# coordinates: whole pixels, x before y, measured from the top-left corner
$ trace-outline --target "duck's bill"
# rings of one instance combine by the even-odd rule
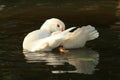
[[[69,28],[66,30],[62,32],[69,32],[77,27],[72,27],[70,28]]]

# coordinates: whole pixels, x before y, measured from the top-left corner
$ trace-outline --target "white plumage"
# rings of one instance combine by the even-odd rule
[[[67,49],[76,48],[83,47],[87,41],[92,40],[98,37],[99,35],[98,31],[96,30],[95,29],[95,28],[90,25],[86,26],[84,26],[80,28],[79,28],[73,32],[69,33],[67,36],[68,39],[64,41],[62,45],[63,45],[63,47]]]
[[[26,50],[33,52],[38,51],[50,51],[55,48],[61,45],[65,48],[67,49],[76,48],[83,47],[85,45],[86,41],[92,40],[98,37],[99,35],[99,34],[95,28],[89,25],[88,26],[84,26],[75,30],[74,32],[68,32],[75,28],[75,27],[70,28],[66,30],[65,29],[65,25],[61,20],[54,18],[46,20],[44,24],[42,25],[40,29],[30,32],[25,38],[23,42],[23,49]]]

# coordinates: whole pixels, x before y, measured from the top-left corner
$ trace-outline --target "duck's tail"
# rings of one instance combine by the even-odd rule
[[[93,40],[99,37],[99,32],[95,29],[96,28],[90,25],[87,26],[83,26],[81,29],[81,30],[84,34],[82,35],[86,34],[88,38],[88,40],[86,41]]]

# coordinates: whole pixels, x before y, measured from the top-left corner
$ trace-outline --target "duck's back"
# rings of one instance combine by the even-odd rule
[[[51,34],[48,33],[44,30],[37,30],[33,31],[29,33],[28,34],[24,39],[23,43],[23,47],[24,49],[29,45],[33,43],[33,42],[41,39],[49,36]]]

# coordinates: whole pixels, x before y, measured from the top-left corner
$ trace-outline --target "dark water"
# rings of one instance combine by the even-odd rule
[[[18,0],[17,2],[13,0],[0,0],[0,80],[120,80],[120,31],[119,18],[120,20],[119,9],[119,1],[107,0],[101,1],[103,0],[90,0],[92,1],[84,0],[80,0],[82,1],[76,0],[74,1],[70,0],[62,1],[52,0],[53,1],[49,2],[46,0],[28,0],[30,1],[24,0]],[[70,52],[65,54],[61,54],[58,52],[56,50],[48,53],[43,52],[35,53],[23,53],[22,50],[22,43],[23,39],[27,33],[33,30],[38,29],[45,20],[52,17],[56,17],[59,18],[64,21],[67,27],[67,28],[71,26],[85,25],[90,24],[96,27],[100,34],[100,36],[98,39],[91,41],[87,43],[85,48],[78,49],[74,50],[70,50]]]

